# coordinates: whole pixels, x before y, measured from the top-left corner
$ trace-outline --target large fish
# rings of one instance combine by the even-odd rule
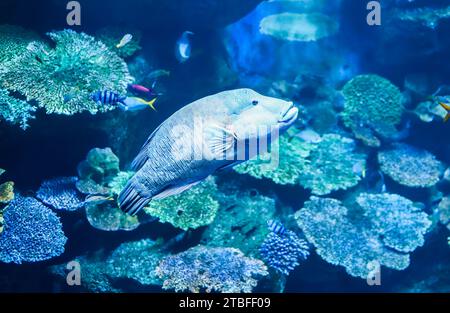
[[[119,195],[119,204],[124,213],[135,214],[153,199],[160,199],[183,192],[218,170],[233,166],[255,156],[264,149],[253,149],[248,146],[250,142],[263,142],[265,137],[273,140],[296,120],[298,115],[298,109],[290,102],[261,95],[250,89],[235,89],[206,97],[189,104],[176,112],[161,124],[149,137],[132,164],[133,168],[136,172]],[[271,143],[266,141],[266,146]]]

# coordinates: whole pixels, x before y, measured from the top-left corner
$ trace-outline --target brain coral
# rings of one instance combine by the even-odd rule
[[[399,89],[388,80],[377,75],[360,75],[355,77],[345,84],[342,91],[345,100],[344,109],[341,115],[345,125],[351,129],[357,138],[364,140],[366,144],[373,146],[378,146],[379,142],[374,138],[376,134],[386,137],[396,133],[397,131],[395,126],[400,123],[404,108],[402,95]],[[369,130],[376,133],[371,136],[366,133],[360,133]]]
[[[363,193],[358,196],[355,204],[347,208],[339,201],[334,199],[313,197],[305,203],[303,208],[296,213],[295,217],[299,226],[303,231],[308,241],[314,245],[318,254],[325,260],[331,264],[344,266],[349,274],[355,277],[367,278],[370,271],[369,267],[374,261],[387,267],[398,270],[402,270],[409,266],[409,254],[424,243],[424,235],[432,223],[426,214],[413,205],[411,201],[398,195],[392,194],[367,194]]]
[[[64,246],[67,240],[63,232],[59,218],[48,208],[33,198],[16,195],[15,199],[4,209],[3,215],[5,223],[4,231],[0,235],[0,261],[8,263],[36,262],[46,260],[58,256],[64,252]]]
[[[99,90],[113,90],[124,95],[128,84],[133,80],[124,61],[102,43],[83,33],[78,33],[72,30],[67,29],[62,31],[48,33],[48,36],[55,42],[55,48],[52,49],[39,42],[33,42],[28,45],[26,50],[8,63],[0,72],[0,80],[3,88],[20,93],[25,96],[27,101],[34,100],[49,113],[71,115],[78,112],[87,111],[93,114],[99,111],[112,110],[112,106],[105,105],[99,106],[89,98],[92,93]]]
[[[262,261],[246,257],[240,250],[232,248],[212,248],[199,245],[177,254],[166,257],[160,263],[156,269],[157,275],[164,280],[163,285],[163,289],[173,289],[178,292],[183,291],[199,292],[202,290],[209,292],[214,291],[226,293],[239,292],[251,292],[253,288],[257,285],[257,278],[268,275],[266,267]]]
[[[403,185],[411,187],[430,187],[436,184],[439,180],[440,176],[444,170],[443,165],[440,161],[436,159],[434,155],[427,151],[405,144],[395,144],[392,149],[378,152],[378,160],[381,170],[395,181]]]
[[[144,209],[146,213],[154,217],[158,217],[161,222],[168,222],[174,226],[184,230],[193,229],[212,223],[216,215],[219,205],[218,201],[215,199],[215,195],[218,191],[213,177],[209,177],[208,179],[182,193],[164,199],[151,201],[148,206]]]
[[[332,18],[320,13],[296,14],[298,13],[282,13],[264,17],[260,22],[260,33],[272,36],[281,40],[296,41],[301,41],[305,42],[312,41],[316,41],[322,38],[330,36],[337,32],[339,26],[337,22]]]
[[[77,177],[62,177],[49,180],[43,182],[36,194],[37,198],[43,202],[43,203],[52,207],[55,209],[61,210],[74,211],[83,207],[84,201],[77,189],[75,185],[77,181]]]

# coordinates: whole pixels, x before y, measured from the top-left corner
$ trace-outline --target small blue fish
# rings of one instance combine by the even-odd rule
[[[124,101],[126,97],[122,96],[121,97],[118,93],[106,90],[102,91],[98,91],[94,93],[91,95],[91,99],[97,103],[98,105],[107,104],[112,105],[116,105]]]
[[[154,104],[157,98],[155,98],[149,101],[147,101],[141,98],[135,97],[127,97],[122,101],[117,103],[117,104],[123,111],[127,111],[131,112],[134,111],[138,111],[146,109],[149,107],[152,109],[156,111]]]
[[[279,222],[275,220],[268,220],[267,223],[269,230],[274,233],[280,236],[284,235],[285,231],[286,233],[286,228]]]

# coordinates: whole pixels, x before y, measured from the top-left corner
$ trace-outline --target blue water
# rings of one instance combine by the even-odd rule
[[[154,70],[163,69],[171,73],[157,79],[156,90],[162,93],[155,102],[156,110],[147,109],[134,113],[112,110],[104,113],[48,114],[43,107],[38,109],[27,130],[4,120],[0,113],[0,168],[7,170],[0,178],[0,184],[13,180],[15,194],[34,198],[43,181],[58,177],[79,176],[78,166],[91,149],[110,147],[119,160],[121,171],[130,169],[130,164],[151,132],[176,111],[195,100],[226,90],[250,88],[264,95],[291,101],[300,109],[299,120],[290,128],[296,132],[310,128],[322,136],[332,133],[352,139],[356,151],[364,153],[367,171],[357,183],[348,188],[340,188],[319,196],[349,203],[361,192],[397,194],[416,203],[421,201],[420,209],[431,223],[423,235],[424,242],[410,251],[409,266],[401,271],[381,266],[381,285],[370,286],[364,278],[351,276],[343,265],[331,265],[316,249],[317,245],[298,226],[293,217],[313,195],[311,188],[297,184],[280,184],[269,178],[260,179],[231,170],[215,173],[218,192],[240,200],[242,192],[251,192],[275,200],[275,218],[283,221],[286,227],[308,242],[310,253],[283,281],[268,262],[269,275],[259,279],[255,292],[450,292],[450,247],[446,240],[450,235],[450,220],[439,221],[439,216],[449,212],[450,178],[443,175],[450,165],[450,121],[444,123],[443,116],[430,113],[432,120],[424,121],[414,112],[419,104],[427,101],[450,102],[450,3],[444,0],[420,1],[381,0],[381,26],[368,26],[366,20],[366,0],[320,1],[203,0],[131,1],[81,1],[81,25],[66,25],[67,1],[50,1],[2,0],[0,7],[0,25],[9,24],[23,27],[45,38],[47,32],[71,29],[97,38],[98,31],[108,26],[140,33],[140,50],[123,59],[130,70],[140,59],[148,62],[148,69],[138,66],[145,74],[135,78],[138,83],[150,88],[151,82],[144,77]],[[163,292],[161,284],[142,284],[130,277],[110,278],[114,289],[97,290],[82,280],[81,286],[68,286],[64,276],[54,274],[51,267],[59,265],[63,273],[67,263],[82,256],[106,264],[109,255],[121,244],[147,238],[167,242],[184,232],[180,227],[156,221],[144,223],[134,230],[104,231],[91,225],[83,208],[75,212],[53,210],[60,219],[63,231],[67,239],[62,253],[45,260],[17,264],[0,260],[0,292],[96,292],[100,291],[145,292]],[[382,139],[379,147],[369,147],[343,122],[341,114],[346,105],[341,90],[353,78],[363,74],[377,74],[398,88],[403,100],[401,117],[396,126],[398,131],[407,127],[407,134],[399,139],[393,133]],[[426,187],[410,187],[384,173],[381,180],[377,153],[393,148],[399,142],[429,152],[441,165],[437,181]],[[339,25],[337,32],[316,41],[289,41],[260,33],[260,21],[267,16],[286,12],[300,14],[321,13]],[[183,239],[168,247],[167,255],[181,253],[200,244],[215,246],[214,242],[205,241],[205,234],[216,224],[210,223],[188,230]],[[418,8],[434,12],[446,10],[449,16],[441,16],[433,29],[418,21],[409,22],[399,20],[400,12],[411,12]],[[193,31],[191,57],[181,64],[175,57],[176,41],[185,30]],[[248,240],[257,229],[266,229],[266,220],[249,220]],[[225,210],[226,204],[221,203],[216,219],[231,218],[233,209]],[[245,255],[260,260],[257,250],[246,252],[243,243],[234,243],[231,247],[243,250]],[[233,230],[239,233],[246,225],[237,225]],[[95,275],[86,279],[93,281],[104,279]],[[0,62],[0,71],[11,65]],[[375,128],[379,126],[362,123],[362,127]],[[48,50],[55,47],[47,37]],[[7,36],[0,32],[0,42]],[[19,91],[15,96],[24,100]],[[336,252],[345,249],[335,246]],[[38,106],[31,98],[30,104]]]

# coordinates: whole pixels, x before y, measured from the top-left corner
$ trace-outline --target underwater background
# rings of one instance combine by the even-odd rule
[[[381,25],[368,25],[368,1],[360,0],[175,0],[81,1],[81,25],[67,25],[68,1],[0,0],[0,292],[450,292],[450,121],[445,122],[450,110],[450,2],[442,0],[381,0]],[[279,165],[274,169],[258,158],[215,174],[185,192],[160,200],[154,200],[135,217],[122,213],[115,200],[133,173],[130,165],[151,132],[176,111],[195,100],[223,91],[248,87],[261,94],[294,102],[300,117],[279,140]],[[105,98],[97,104],[92,95],[106,90],[147,103],[154,103],[124,110]],[[77,267],[81,272],[80,284],[76,282]]]

